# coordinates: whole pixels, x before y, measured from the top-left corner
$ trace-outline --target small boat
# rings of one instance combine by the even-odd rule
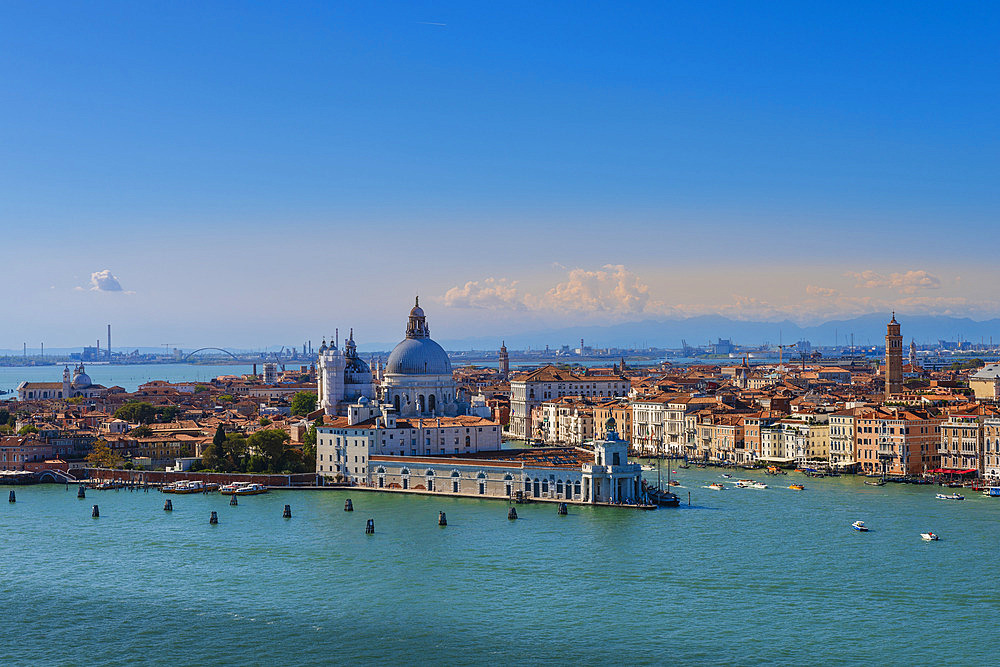
[[[656,470],[656,467],[651,465],[642,465],[641,468],[644,471],[652,471]]]
[[[935,533],[931,532],[920,533],[921,538],[926,541],[936,541],[940,539]]]
[[[803,490],[805,489],[804,485],[798,484],[790,484],[788,488],[792,490]]]
[[[883,486],[887,483],[886,482],[882,480],[874,481],[869,481],[865,480],[864,484],[872,486]]]
[[[732,478],[732,475],[730,474],[722,474],[721,477],[726,478]]]
[[[267,493],[267,488],[260,484],[256,483],[251,483],[249,484],[245,484],[235,491],[235,495],[239,496],[248,495],[255,495]]]
[[[668,486],[680,486],[680,482],[676,480],[671,480],[668,482]]]
[[[125,482],[114,480],[112,481],[106,481],[98,483],[97,485],[93,487],[96,490],[114,490],[126,487],[125,486]]]
[[[707,488],[714,490],[725,490],[725,488],[723,484],[719,483],[712,483],[714,484],[710,484]]]
[[[651,504],[658,506],[676,507],[680,505],[680,500],[678,496],[671,492],[658,489],[654,487],[647,487],[646,491],[647,501]]]
[[[983,495],[989,497],[1000,497],[1000,487],[988,487],[983,491]]]
[[[749,488],[756,489],[767,489],[768,487],[767,485],[761,482],[753,481],[749,486]]]
[[[178,494],[188,494],[201,493],[205,491],[205,483],[201,481],[188,481],[176,483],[173,488],[173,493]]]
[[[951,500],[964,500],[965,496],[961,494],[957,493],[947,494],[940,494],[936,494],[936,499]]]
[[[869,530],[867,526],[865,526],[864,521],[859,520],[852,523],[851,526],[854,530],[861,532],[866,532]]]
[[[689,469],[690,467],[690,466],[686,464],[683,464],[677,467],[684,469]]]

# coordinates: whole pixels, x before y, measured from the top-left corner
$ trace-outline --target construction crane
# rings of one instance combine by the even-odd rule
[[[781,366],[783,361],[783,349],[789,349],[796,348],[796,344],[790,344],[788,345],[778,345],[777,347],[779,350],[779,366]]]

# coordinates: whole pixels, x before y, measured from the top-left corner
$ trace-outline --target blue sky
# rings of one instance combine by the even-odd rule
[[[630,3],[207,3],[65,3],[7,4],[0,8],[0,147],[0,215],[7,282],[23,300],[23,315],[3,327],[0,348],[43,339],[53,347],[97,338],[105,321],[114,321],[123,344],[258,345],[299,341],[354,324],[370,341],[398,338],[412,293],[420,291],[438,335],[456,338],[519,329],[719,312],[736,318],[817,320],[885,309],[991,317],[1000,313],[994,293],[998,211],[1000,10],[988,3]],[[91,275],[107,270],[122,289],[106,290]]]

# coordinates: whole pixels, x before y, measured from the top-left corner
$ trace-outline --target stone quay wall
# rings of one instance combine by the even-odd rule
[[[237,482],[251,482],[273,487],[316,486],[317,476],[313,473],[305,473],[285,475],[279,474],[242,474],[236,473],[176,472],[134,470],[96,469],[87,468],[85,472],[84,478],[104,480],[119,480],[124,482],[162,484],[180,481],[201,481],[217,483],[222,485]]]

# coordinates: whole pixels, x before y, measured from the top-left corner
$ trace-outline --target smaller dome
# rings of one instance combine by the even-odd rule
[[[74,388],[80,389],[89,387],[93,384],[90,377],[85,373],[80,373],[74,377],[72,384]]]
[[[410,317],[425,317],[424,311],[420,308],[419,303],[419,297],[416,297],[414,306],[411,310],[409,314]]]
[[[369,403],[369,399],[365,396],[361,396],[358,400],[358,404],[361,405],[366,405]]]

